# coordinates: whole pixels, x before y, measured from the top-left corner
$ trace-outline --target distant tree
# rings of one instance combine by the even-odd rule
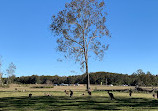
[[[12,61],[9,65],[9,66],[7,70],[6,69],[8,77],[8,81],[9,83],[13,82],[13,80],[15,77],[15,73],[16,67]]]
[[[68,76],[67,79],[67,83],[70,84],[74,84],[75,82],[75,76]]]
[[[0,58],[0,86],[4,85],[3,84],[2,75],[3,75],[2,70],[2,64],[1,55]]]
[[[106,16],[107,14],[104,9],[105,9],[105,5],[104,1],[100,2],[97,0],[73,0],[69,3],[65,3],[65,9],[61,11],[56,15],[58,16],[52,16],[52,23],[50,27],[52,31],[57,36],[58,50],[65,53],[65,57],[74,57],[75,61],[76,62],[80,62],[81,67],[82,71],[85,67],[86,68],[87,82],[87,91],[90,87],[90,83],[88,69],[88,59],[93,52],[100,61],[102,59],[104,55],[104,51],[108,49],[107,38],[105,37],[110,37],[109,31],[106,26]]]
[[[46,84],[48,85],[52,85],[52,81],[50,80],[46,80]]]
[[[41,84],[41,81],[40,76],[36,76],[36,84]]]
[[[140,75],[145,74],[142,69],[138,69],[136,72],[137,75]]]

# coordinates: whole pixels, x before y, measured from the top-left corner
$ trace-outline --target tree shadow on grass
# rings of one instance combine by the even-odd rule
[[[0,110],[30,110],[28,111],[35,110],[39,110],[46,111],[46,110],[50,111],[71,110],[112,110],[121,110],[124,105],[127,109],[138,109],[136,108],[145,109],[158,109],[158,102],[155,100],[148,99],[142,98],[127,98],[119,97],[118,99],[114,100],[110,100],[109,98],[98,96],[91,96],[93,97],[87,96],[75,97],[75,96],[71,98],[67,96],[49,96],[51,97],[45,96],[33,96],[32,98],[24,97],[8,97],[0,98]]]

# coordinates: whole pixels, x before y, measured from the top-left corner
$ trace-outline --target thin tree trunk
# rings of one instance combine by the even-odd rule
[[[88,70],[88,62],[87,57],[85,57],[86,59],[86,69],[87,81],[87,92],[90,88],[90,83]]]
[[[86,69],[87,81],[87,91],[89,91],[90,87],[90,83],[88,69],[88,54],[87,50],[88,52],[88,47],[87,40],[85,40],[84,33],[84,29],[82,33],[83,33],[83,44],[84,48],[83,46],[84,50],[84,54],[85,60]]]
[[[90,82],[88,70],[88,53],[85,47],[86,45],[85,44],[85,40],[84,43],[84,49],[85,61],[86,69],[87,81],[87,91],[89,91],[90,87]]]
[[[0,72],[0,86],[2,86],[2,74]]]

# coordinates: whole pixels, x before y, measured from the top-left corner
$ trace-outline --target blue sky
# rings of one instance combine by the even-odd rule
[[[0,0],[0,54],[2,57],[3,66],[2,69],[4,73],[10,62],[12,62],[17,66],[16,72],[16,76],[26,76],[34,74],[43,75],[61,75],[59,76],[67,75],[82,74],[79,64],[75,64],[71,59],[64,60],[63,62],[58,62],[57,59],[62,58],[62,54],[56,51],[56,40],[49,28],[49,26],[51,23],[51,16],[64,8],[65,3],[71,0]],[[149,71],[154,74],[158,74],[157,65],[158,67],[158,47],[157,43],[158,39],[158,0],[106,0],[106,4],[108,15],[107,21],[107,25],[111,33],[112,37],[109,41],[110,45],[109,50],[105,54],[103,61],[96,61],[90,58],[89,65],[89,71],[91,72],[102,71],[124,73],[131,74],[137,70],[137,69],[141,69],[145,72]],[[77,73],[72,73],[73,70]]]

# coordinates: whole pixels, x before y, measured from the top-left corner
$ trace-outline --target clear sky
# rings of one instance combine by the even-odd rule
[[[42,75],[56,75],[56,74],[61,76],[66,75],[82,74],[83,72],[80,71],[80,66],[74,63],[72,59],[65,60],[65,58],[63,62],[58,62],[57,59],[62,57],[61,53],[56,52],[56,41],[48,26],[51,24],[51,16],[64,8],[65,3],[71,0],[0,0],[0,54],[2,57],[3,66],[2,68],[4,73],[10,62],[12,62],[17,66],[16,72],[16,76],[26,76],[35,74]],[[103,61],[96,61],[90,58],[89,65],[89,71],[91,72],[102,71],[122,73],[132,74],[134,72],[138,69],[141,69],[145,72],[149,71],[154,74],[158,74],[158,20],[158,0],[106,0],[106,4],[108,15],[107,21],[107,25],[111,33],[112,37],[109,42],[110,44],[109,50],[106,53]],[[73,70],[77,73],[72,73]]]

